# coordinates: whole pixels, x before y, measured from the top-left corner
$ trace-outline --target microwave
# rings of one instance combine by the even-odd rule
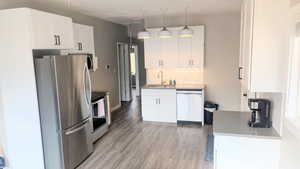
[[[87,54],[88,58],[87,56],[87,64],[90,71],[95,72],[98,68],[98,57],[97,57],[92,54]]]

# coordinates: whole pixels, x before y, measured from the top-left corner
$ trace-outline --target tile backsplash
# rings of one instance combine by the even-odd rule
[[[190,69],[183,69],[177,68],[179,69],[148,69],[147,72],[147,84],[160,84],[161,82],[161,72],[163,72],[163,81],[169,82],[169,80],[176,80],[176,83],[179,84],[203,84],[203,71],[200,69],[188,68]]]

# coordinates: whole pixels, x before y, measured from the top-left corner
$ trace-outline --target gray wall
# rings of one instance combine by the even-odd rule
[[[4,0],[0,2],[0,8],[2,9],[6,8],[25,7],[29,7],[62,15],[67,16],[73,18],[73,21],[77,23],[89,25],[94,26],[94,34],[96,54],[99,58],[99,69],[94,73],[92,73],[93,90],[98,91],[109,91],[111,94],[111,106],[114,107],[120,103],[119,98],[118,73],[116,42],[127,42],[127,30],[126,26],[121,25],[112,23],[98,18],[92,17],[75,12],[70,10],[66,10],[60,7],[55,6],[51,6],[37,3],[29,3],[24,0]],[[110,65],[111,69],[106,71],[105,65]]]
[[[241,87],[238,78],[239,51],[240,35],[240,13],[227,13],[225,14],[221,14],[202,16],[194,16],[189,18],[190,25],[205,25],[205,34],[206,38],[205,55],[204,82],[207,86],[206,93],[206,100],[210,100],[219,104],[222,110],[240,110],[240,93]],[[172,16],[167,18],[167,24],[170,26],[184,25],[184,17]],[[147,27],[161,27],[161,17],[147,19],[145,23]]]

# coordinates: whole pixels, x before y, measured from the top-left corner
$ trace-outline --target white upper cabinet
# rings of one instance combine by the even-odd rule
[[[169,28],[169,31],[171,31],[173,36],[170,38],[164,38],[160,39],[161,47],[161,59],[163,68],[174,68],[178,63],[178,59],[177,61],[178,55],[178,42],[177,38],[178,32],[179,34],[178,28]]]
[[[73,47],[74,40],[73,39],[73,26],[72,19],[70,18],[45,12],[40,11],[31,9],[27,9],[31,11],[30,12],[32,24],[33,44],[33,49],[72,49]]]
[[[275,1],[271,0],[244,0],[242,7],[241,24],[241,43],[239,77],[241,81],[242,87],[251,92],[283,92],[285,89],[285,84],[287,75],[288,55],[288,10],[289,8],[288,1],[284,0],[279,0]]]
[[[95,55],[94,38],[94,28],[91,26],[84,25],[75,23],[73,24],[74,32],[74,49],[76,52],[89,53]]]
[[[151,34],[151,38],[149,39],[145,39],[144,41],[145,59],[145,68],[149,69],[152,68],[162,68],[163,64],[161,58],[162,57],[161,50],[161,42],[159,39],[158,33],[159,29],[153,29],[149,30]]]
[[[159,38],[158,34],[161,29],[160,28],[148,29],[151,34],[151,38],[144,41],[145,53],[145,66],[147,69],[168,68],[203,68],[204,52],[204,26],[192,26],[189,28],[193,29],[194,33],[192,38],[180,38],[180,31],[183,27],[178,27],[168,28],[172,33],[172,38]]]
[[[193,31],[193,35],[192,38],[184,38],[178,37],[179,45],[178,44],[179,52],[179,62],[178,67],[185,68],[203,68],[204,60],[204,26],[192,26],[190,27]]]

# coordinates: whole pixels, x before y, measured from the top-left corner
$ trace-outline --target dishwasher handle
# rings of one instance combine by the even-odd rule
[[[201,91],[176,91],[176,94],[195,94],[202,95],[203,92]]]

